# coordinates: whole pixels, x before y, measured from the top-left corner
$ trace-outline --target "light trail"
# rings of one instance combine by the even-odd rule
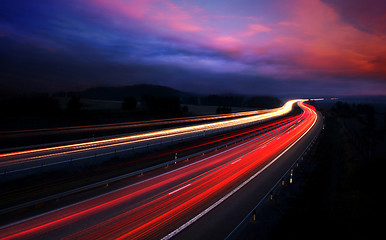
[[[128,122],[104,124],[80,126],[76,126],[52,128],[47,128],[23,130],[0,131],[0,144],[3,144],[4,148],[8,147],[8,149],[0,149],[3,152],[7,152],[25,150],[20,144],[29,145],[34,144],[29,149],[47,147],[58,145],[70,144],[70,142],[66,143],[62,141],[71,141],[74,143],[88,141],[96,139],[102,139],[108,137],[112,138],[114,135],[119,136],[127,135],[134,132],[145,131],[149,129],[160,128],[175,127],[179,125],[197,124],[201,123],[242,117],[261,114],[274,111],[276,109],[268,109],[264,110],[260,110],[223,114],[186,117],[144,121]]]
[[[207,157],[194,161],[190,164],[179,166],[172,170],[104,195],[24,221],[9,225],[0,229],[0,239],[49,237],[75,239],[104,239],[108,238],[123,239],[162,238],[177,229],[204,212],[226,196],[240,188],[246,181],[271,164],[272,159],[280,155],[307,133],[315,123],[317,116],[313,108],[299,101],[299,106],[303,109],[303,113],[272,130],[264,134]]]
[[[151,127],[162,125],[175,124],[195,122],[202,121],[208,121],[228,118],[232,118],[241,117],[259,114],[275,111],[275,109],[270,109],[266,110],[261,110],[241,112],[225,114],[210,115],[189,117],[174,118],[166,119],[154,120],[131,122],[105,124],[90,125],[80,126],[63,127],[55,128],[47,128],[24,130],[0,131],[0,136],[24,134],[25,137],[27,133],[28,134],[37,134],[49,132],[68,132],[70,133],[86,131],[110,130],[126,128]]]
[[[63,156],[68,159],[70,155],[76,153],[89,154],[95,150],[106,149],[111,151],[112,148],[125,146],[127,149],[130,145],[147,143],[153,141],[164,141],[178,137],[182,137],[197,134],[227,129],[231,129],[235,127],[240,127],[244,125],[285,115],[291,111],[293,104],[300,100],[291,100],[284,104],[282,107],[270,110],[264,113],[257,111],[258,115],[243,117],[235,119],[221,121],[212,123],[200,124],[192,126],[182,127],[146,133],[136,134],[128,136],[80,143],[51,147],[12,152],[0,154],[0,167],[23,163]]]
[[[246,128],[221,134],[203,138],[178,146],[169,148],[156,154],[149,155],[142,157],[128,159],[123,162],[101,169],[101,173],[112,172],[117,169],[127,168],[128,166],[132,166],[138,163],[151,162],[169,156],[174,156],[177,151],[183,158],[186,154],[194,152],[202,151],[202,148],[211,148],[217,146],[225,146],[227,145],[243,139],[248,139],[258,134],[262,134],[273,129],[281,126],[287,123],[297,116],[290,116],[288,117],[282,118]],[[58,185],[65,184],[72,180],[65,177],[49,183],[43,183],[45,188],[50,188]],[[29,185],[18,189],[18,192],[24,192],[24,193],[40,191],[42,186],[38,185],[37,187],[31,188]],[[41,166],[37,166],[38,169]]]

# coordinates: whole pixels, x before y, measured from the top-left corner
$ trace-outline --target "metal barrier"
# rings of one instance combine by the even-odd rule
[[[203,130],[201,132],[194,134],[190,133],[186,133],[180,137],[172,136],[167,140],[161,140],[151,143],[142,143],[141,145],[137,146],[126,147],[122,149],[116,149],[113,151],[98,153],[94,151],[88,155],[83,157],[73,158],[69,158],[69,159],[51,162],[47,161],[40,161],[35,164],[37,165],[22,168],[12,169],[12,167],[23,165],[23,163],[13,165],[9,167],[5,167],[1,170],[4,178],[8,177],[14,173],[19,173],[36,170],[40,171],[44,168],[66,164],[88,159],[99,160],[106,160],[106,156],[117,156],[118,153],[131,152],[135,153],[142,152],[151,147],[157,146],[161,146],[194,139],[206,136],[210,136],[229,131],[240,129],[254,125],[259,124],[277,119],[281,117],[287,116],[288,114],[279,117],[275,117],[268,119],[259,120],[235,126],[229,126],[221,129]],[[138,152],[135,152],[136,149]]]
[[[292,183],[293,176],[293,172],[294,168],[298,165],[301,160],[303,160],[305,154],[309,151],[311,146],[314,144],[320,133],[317,134],[307,146],[305,150],[302,153],[297,159],[289,168],[279,179],[276,183],[259,202],[249,213],[238,225],[225,239],[226,240],[231,240],[237,233],[237,232],[241,230],[241,228],[251,220],[256,221],[256,211],[263,205],[266,200],[272,200],[273,198],[273,192],[280,186],[285,184],[285,179],[289,177],[289,182]]]
[[[0,210],[0,214],[3,214],[40,204],[55,200],[77,193],[89,190],[100,187],[107,186],[112,183],[134,176],[143,174],[150,171],[161,168],[181,162],[189,159],[195,157],[206,154],[210,152],[215,151],[221,148],[228,147],[232,145],[260,135],[261,136],[252,140],[255,141],[263,137],[267,134],[267,129],[263,134],[260,132],[250,135],[245,138],[235,140],[215,147],[198,152],[189,155],[156,165],[129,173],[105,180],[74,189],[64,192],[56,194],[46,197],[21,204]]]

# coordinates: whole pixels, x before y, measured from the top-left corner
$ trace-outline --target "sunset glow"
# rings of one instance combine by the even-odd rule
[[[217,91],[252,93],[251,87],[266,87],[275,94],[305,92],[316,94],[386,94],[386,41],[385,28],[386,16],[384,12],[385,2],[380,0],[362,1],[299,0],[289,1],[277,0],[243,1],[225,1],[121,0],[51,1],[42,0],[32,1],[3,1],[3,15],[0,27],[1,50],[4,56],[18,54],[18,60],[13,58],[8,64],[15,64],[19,61],[31,61],[30,56],[38,56],[41,62],[47,61],[55,65],[57,71],[36,74],[38,67],[35,63],[24,71],[31,74],[34,83],[50,89],[104,85],[124,85],[138,83],[160,84],[184,89],[193,89],[206,93],[204,86],[213,86],[224,83]],[[18,79],[19,74],[8,68],[4,74],[8,79]],[[146,71],[152,70],[157,77],[138,73],[137,66]],[[106,73],[101,76],[96,73],[102,64]],[[71,71],[61,75],[61,69],[70,67]],[[111,76],[113,71],[122,70],[120,75]],[[77,59],[75,68],[68,58]],[[238,86],[234,87],[233,83],[238,76]],[[85,69],[94,73],[84,74]],[[197,76],[206,75],[206,80]],[[173,70],[166,71],[170,66]]]

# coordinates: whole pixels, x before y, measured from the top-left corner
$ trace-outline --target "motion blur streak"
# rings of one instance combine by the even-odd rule
[[[251,111],[234,113],[225,114],[209,115],[201,116],[176,118],[144,121],[119,123],[103,124],[93,125],[79,126],[52,128],[39,129],[27,130],[5,131],[0,131],[0,135],[3,136],[11,135],[14,136],[16,135],[21,136],[28,136],[30,135],[35,136],[49,132],[59,133],[61,132],[72,133],[88,131],[93,130],[109,130],[129,128],[146,127],[152,127],[161,125],[176,124],[204,121],[216,120],[220,119],[242,117],[259,114],[272,111],[273,110],[259,110],[255,111]]]
[[[10,225],[3,227],[0,232],[0,238],[4,239],[23,238],[57,238],[80,239],[140,239],[149,238],[158,239],[165,236],[202,212],[242,184],[305,134],[313,125],[317,117],[315,110],[311,107],[303,103],[303,100],[295,100],[290,103],[297,102],[304,112],[268,132],[250,139],[225,150],[216,152],[203,158],[193,160],[188,164],[177,165],[168,171],[135,183],[123,188],[79,203]]]
[[[127,146],[130,144],[141,143],[152,140],[165,140],[174,137],[180,137],[192,134],[204,133],[208,131],[224,129],[240,126],[284,115],[290,112],[294,103],[299,100],[290,100],[281,107],[267,111],[261,114],[251,116],[205,124],[200,124],[192,126],[176,128],[133,135],[122,137],[87,142],[74,144],[43,148],[6,153],[0,154],[0,166],[4,166],[18,163],[29,162],[51,157],[66,156],[70,153],[88,152],[92,150],[110,148],[124,145]]]

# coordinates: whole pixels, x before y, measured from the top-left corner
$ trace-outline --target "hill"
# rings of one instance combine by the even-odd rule
[[[131,97],[140,98],[143,96],[148,95],[160,97],[179,97],[177,98],[188,97],[194,94],[184,92],[168,87],[156,85],[144,84],[139,84],[137,85],[132,85],[121,87],[97,87],[88,89],[84,91],[71,93],[71,95],[75,95],[80,97],[89,99],[110,100],[115,100],[120,101],[127,97]]]
[[[172,98],[178,99],[183,104],[199,105],[218,106],[239,107],[243,107],[259,109],[263,109],[279,107],[283,104],[280,99],[276,97],[266,96],[248,96],[231,94],[209,95],[203,95],[187,92],[180,91],[169,87],[157,85],[145,84],[139,84],[135,85],[132,85],[120,87],[96,87],[88,89],[84,91],[69,93],[69,96],[77,96],[83,99],[117,101],[123,101],[125,98],[130,97],[143,101],[144,97],[152,97],[157,99]]]

